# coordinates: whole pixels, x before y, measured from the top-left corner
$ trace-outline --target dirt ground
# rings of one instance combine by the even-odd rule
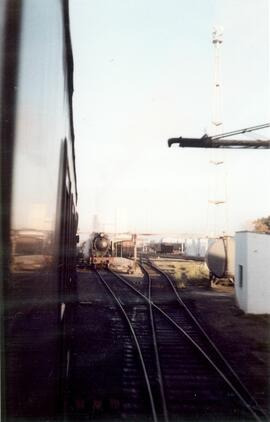
[[[210,287],[207,269],[203,262],[189,261],[167,261],[159,260],[154,263],[172,275],[175,279],[184,301],[190,305],[199,319],[202,326],[209,332],[210,336],[231,365],[242,381],[264,409],[270,414],[270,315],[256,315],[246,314],[239,309],[236,302],[233,286],[221,285]]]

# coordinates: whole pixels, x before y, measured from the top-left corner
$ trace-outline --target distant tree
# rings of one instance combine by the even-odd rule
[[[270,216],[267,217],[261,218],[260,218],[256,220],[253,222],[255,231],[261,232],[265,232],[270,233]]]

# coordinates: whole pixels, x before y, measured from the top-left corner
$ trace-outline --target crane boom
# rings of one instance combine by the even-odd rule
[[[181,137],[177,138],[170,138],[168,141],[168,145],[170,148],[172,144],[179,144],[179,147],[204,148],[239,148],[262,149],[270,149],[270,140],[255,140],[227,139],[222,139],[231,136],[246,133],[270,127],[270,123],[265,124],[259,125],[246,128],[212,136],[204,135],[200,138],[185,138]]]

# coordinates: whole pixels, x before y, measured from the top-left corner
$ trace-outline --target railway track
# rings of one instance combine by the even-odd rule
[[[123,344],[124,357],[122,373],[123,395],[121,416],[127,420],[148,420],[150,414],[154,421],[224,421],[266,421],[267,417],[239,380],[233,370],[220,353],[180,297],[170,278],[161,271],[148,263],[143,263],[143,269],[146,281],[140,290],[118,274],[106,271],[97,272],[100,280],[114,300],[118,310],[113,322],[112,332]]]

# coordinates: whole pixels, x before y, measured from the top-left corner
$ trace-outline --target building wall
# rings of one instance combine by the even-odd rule
[[[236,298],[239,308],[247,312],[247,302],[248,288],[247,269],[248,271],[247,262],[247,232],[240,232],[235,235],[236,244],[235,255],[235,290]],[[242,273],[242,282],[240,279],[240,267],[241,265],[243,270]]]
[[[209,245],[210,239],[206,238],[198,238],[194,239],[185,239],[184,246],[185,244],[185,254],[186,256],[195,257],[199,257],[204,258]]]
[[[246,312],[249,313],[261,314],[266,313],[270,314],[270,235],[261,233],[251,232],[237,232],[236,237],[235,284],[236,298],[240,308]]]

